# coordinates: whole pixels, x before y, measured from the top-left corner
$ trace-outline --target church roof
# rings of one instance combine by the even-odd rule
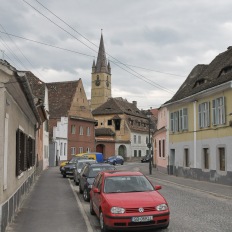
[[[106,73],[110,73],[109,68],[110,70],[110,66],[108,62],[108,65],[107,62],[105,50],[104,46],[103,35],[101,34],[100,44],[98,54],[95,70],[96,73],[104,72]],[[96,62],[94,62],[93,67],[95,63]]]

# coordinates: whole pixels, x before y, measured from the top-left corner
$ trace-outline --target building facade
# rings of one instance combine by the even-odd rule
[[[36,148],[38,135],[37,134],[44,120],[43,113],[44,115],[43,107],[36,106],[36,102],[29,83],[27,79],[27,73],[18,71],[8,63],[5,61],[0,60],[0,184],[0,231],[4,232],[8,223],[12,221],[17,211],[24,196],[29,190],[34,181],[37,170]]]
[[[208,65],[198,65],[194,68],[180,88],[171,100],[165,104],[169,112],[169,138],[170,168],[175,175],[183,176],[197,179],[210,181],[218,183],[232,185],[232,156],[230,155],[232,134],[232,101],[232,50],[229,46],[228,50],[220,54]]]
[[[57,82],[51,83],[47,83],[49,96],[50,113],[49,124],[49,132],[50,138],[49,140],[50,146],[51,164],[52,166],[56,165],[60,162],[61,158],[67,157],[67,160],[70,160],[73,155],[80,153],[80,151],[86,152],[87,151],[95,151],[95,134],[94,127],[95,121],[92,115],[86,96],[82,81],[80,78],[78,81]],[[62,148],[63,152],[68,152],[64,157],[60,155],[61,148],[57,149],[60,142],[60,137],[59,139],[57,132],[54,136],[53,132],[57,131],[62,123],[65,128],[65,131],[62,135],[62,139],[66,140],[65,135],[67,129],[67,146],[65,141]],[[62,117],[67,123],[62,122]]]
[[[96,133],[96,146],[97,150],[102,152],[106,158],[110,156],[115,154],[123,156],[127,160],[137,160],[144,156],[148,153],[147,142],[149,125],[147,116],[141,111],[137,108],[136,102],[130,103],[126,100],[121,98],[110,98],[109,100],[97,108],[92,112],[94,117],[97,122],[95,129]]]

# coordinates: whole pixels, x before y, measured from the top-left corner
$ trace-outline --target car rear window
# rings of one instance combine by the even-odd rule
[[[90,169],[89,176],[91,178],[96,177],[99,172],[106,170],[115,170],[115,167],[113,166],[103,166],[101,167],[93,167]]]

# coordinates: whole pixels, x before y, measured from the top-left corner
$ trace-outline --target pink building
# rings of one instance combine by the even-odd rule
[[[157,130],[153,135],[154,147],[154,162],[156,166],[156,168],[160,171],[167,173],[168,161],[167,149],[166,143],[167,145],[167,111],[166,107],[161,107],[158,109],[158,113]]]

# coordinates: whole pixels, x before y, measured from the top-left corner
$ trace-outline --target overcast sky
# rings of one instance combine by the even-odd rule
[[[137,100],[139,109],[157,108],[171,98],[196,64],[208,64],[220,53],[226,50],[228,46],[232,45],[232,0],[226,0],[103,0],[1,0],[0,9],[0,49],[4,51],[1,56],[19,70],[27,70],[31,71],[44,82],[65,81],[82,79],[87,96],[90,99],[91,87],[91,71],[93,60],[97,55],[102,30],[106,53],[111,63],[112,73],[112,97],[122,97],[131,102]]]

